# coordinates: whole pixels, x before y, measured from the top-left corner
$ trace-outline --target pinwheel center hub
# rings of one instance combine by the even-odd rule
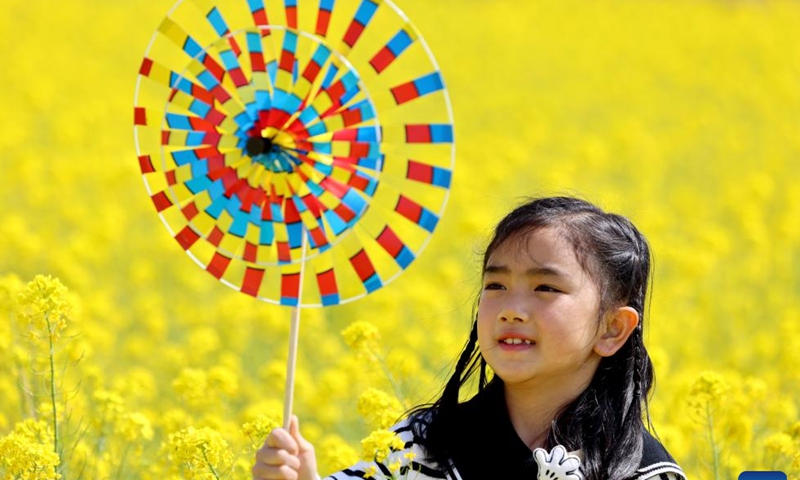
[[[281,173],[293,172],[298,162],[295,158],[284,150],[285,146],[283,141],[279,138],[255,136],[248,139],[244,148],[253,161],[262,165],[272,172]]]
[[[247,152],[250,156],[254,158],[258,156],[258,155],[267,154],[271,152],[274,146],[271,138],[257,137],[250,137],[246,144],[246,148]]]

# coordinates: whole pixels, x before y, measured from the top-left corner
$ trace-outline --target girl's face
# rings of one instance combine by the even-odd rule
[[[599,363],[600,357],[593,349],[598,337],[598,322],[600,295],[597,286],[580,265],[572,248],[555,227],[545,227],[526,234],[514,235],[501,244],[492,252],[487,261],[478,311],[478,339],[482,355],[492,369],[507,385],[520,384],[536,385],[568,376],[574,380],[576,375],[589,382]]]

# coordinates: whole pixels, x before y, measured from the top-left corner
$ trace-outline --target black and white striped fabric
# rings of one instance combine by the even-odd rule
[[[634,478],[637,480],[686,480],[685,474],[677,464],[670,462],[659,462],[644,468],[640,468],[637,472],[638,476]]]
[[[330,476],[326,480],[348,480],[370,478],[377,480],[431,480],[435,479],[458,480],[584,480],[585,476],[581,467],[583,455],[581,451],[569,452],[559,444],[549,451],[538,449],[534,452],[519,438],[509,418],[502,385],[490,383],[485,389],[466,402],[460,404],[456,414],[459,421],[453,423],[447,436],[453,452],[450,460],[452,472],[446,472],[426,459],[423,439],[415,437],[408,420],[400,422],[393,429],[405,443],[403,448],[393,452],[383,462],[364,462]],[[685,474],[662,444],[642,427],[642,452],[639,467],[629,480],[686,480]]]
[[[376,480],[464,480],[456,467],[452,475],[448,475],[436,466],[426,463],[424,451],[410,429],[406,420],[396,425],[393,429],[405,443],[404,448],[393,452],[382,462],[361,462],[349,468],[326,477],[325,480],[351,480],[372,478]],[[636,475],[630,480],[686,480],[685,474],[677,464],[671,461],[658,461],[637,470]],[[645,437],[645,450],[643,459],[645,463],[648,457],[659,458],[663,449],[655,439]],[[571,473],[547,475],[546,480],[583,480],[583,475],[579,469]],[[540,464],[536,480],[544,479],[544,470]],[[579,456],[581,452],[570,452]],[[535,480],[534,478],[528,478],[522,480]],[[484,480],[494,480],[494,478],[487,478]]]

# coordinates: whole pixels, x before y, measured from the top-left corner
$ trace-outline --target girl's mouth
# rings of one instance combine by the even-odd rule
[[[528,339],[516,337],[508,337],[499,339],[498,344],[499,348],[504,351],[522,351],[527,350],[531,348],[536,345],[535,341]]]
[[[515,338],[507,338],[505,339],[500,340],[501,345],[502,344],[509,345],[531,345],[536,343],[532,341],[527,339]]]

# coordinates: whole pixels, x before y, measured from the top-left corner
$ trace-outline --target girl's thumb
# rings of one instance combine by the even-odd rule
[[[301,434],[299,428],[299,420],[296,415],[292,415],[290,420],[289,431],[291,435],[298,443],[299,447],[301,451],[306,451],[314,448],[313,447],[312,444],[305,439]]]

